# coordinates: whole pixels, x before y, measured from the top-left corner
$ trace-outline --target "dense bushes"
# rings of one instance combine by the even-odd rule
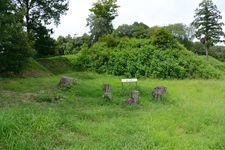
[[[187,50],[182,46],[176,43],[176,45],[168,48],[163,48],[154,46],[150,40],[142,40],[130,39],[124,38],[126,39],[120,39],[114,47],[108,47],[107,42],[97,42],[90,48],[83,49],[78,55],[77,61],[75,66],[77,69],[84,70],[95,71],[99,73],[107,73],[115,75],[125,75],[129,77],[136,77],[141,76],[157,78],[177,78],[181,79],[186,78],[216,78],[220,76],[220,72],[200,58],[193,53]]]

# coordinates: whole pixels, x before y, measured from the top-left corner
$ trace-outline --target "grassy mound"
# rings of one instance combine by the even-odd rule
[[[48,76],[52,74],[49,70],[40,64],[35,60],[31,58],[28,61],[28,62],[23,70],[21,74],[24,77],[37,77],[44,76]]]
[[[59,74],[71,71],[73,70],[73,60],[77,57],[74,55],[69,55],[65,56],[59,56],[46,58],[38,59],[38,62],[46,68],[51,72],[54,74]]]
[[[216,59],[213,57],[209,57],[208,63],[214,67],[215,68],[219,70],[223,73],[225,72],[225,63]],[[205,60],[205,56],[201,56],[203,60]]]
[[[129,77],[136,77],[143,76],[147,77],[169,79],[174,78],[178,79],[191,78],[202,78],[206,79],[211,78],[221,78],[221,68],[206,62],[200,57],[189,51],[179,44],[177,43],[173,44],[175,45],[168,48],[163,47],[153,46],[150,40],[123,39],[122,39],[116,43],[117,44],[110,48],[108,42],[97,42],[90,48],[83,49],[79,55],[75,64],[76,68],[82,70],[95,71],[99,73],[107,73],[115,75],[125,75]]]

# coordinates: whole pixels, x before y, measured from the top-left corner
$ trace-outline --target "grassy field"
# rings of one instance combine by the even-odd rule
[[[135,87],[131,84],[126,86],[122,89],[120,81],[121,77],[117,77],[106,75],[100,75],[92,73],[82,73],[76,72],[67,74],[75,79],[75,83],[72,87],[60,90],[57,86],[61,75],[47,77],[11,79],[0,79],[0,149],[18,150],[43,149],[99,149],[105,150],[114,149],[174,149],[181,150],[190,149],[200,149],[204,150],[211,149],[225,149],[225,80],[162,80],[140,79],[137,87],[141,94],[140,104],[128,105],[123,104],[123,100],[127,98],[129,91]],[[155,102],[150,96],[150,92],[156,85],[162,85],[167,86],[168,90],[163,100],[159,102]],[[102,84],[110,83],[112,87],[113,97],[113,101],[109,102],[102,99]]]

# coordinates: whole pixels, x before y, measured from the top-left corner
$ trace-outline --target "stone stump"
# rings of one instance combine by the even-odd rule
[[[152,97],[153,95],[154,99],[160,101],[158,100],[162,100],[161,99],[164,94],[165,93],[166,93],[167,88],[163,86],[157,86],[159,87],[155,87],[152,92]]]
[[[60,79],[59,86],[61,88],[71,86],[73,84],[74,80],[73,78],[65,76],[64,76]]]
[[[104,93],[111,92],[110,84],[103,84],[103,91]]]
[[[132,92],[131,90],[130,97],[128,99],[124,101],[127,105],[128,104],[138,103],[139,99],[140,93],[139,91],[133,90]]]
[[[103,93],[103,98],[107,100],[112,100],[112,94],[110,86],[110,84],[103,84],[103,89],[104,95]]]

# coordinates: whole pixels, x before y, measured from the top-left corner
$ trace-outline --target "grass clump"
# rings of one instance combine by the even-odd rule
[[[77,79],[77,84],[73,85],[68,89],[56,89],[60,76],[53,76],[46,78],[4,79],[0,79],[0,101],[8,101],[0,108],[0,145],[1,149],[141,149],[212,149],[223,149],[225,146],[225,134],[220,134],[225,132],[224,92],[225,84],[224,80],[163,80],[139,79],[137,88],[132,84],[127,84],[122,88],[120,81],[121,77],[84,72],[67,73],[67,75]],[[167,87],[167,93],[162,101],[154,101],[151,96],[151,92],[153,88],[161,85]],[[134,89],[140,91],[140,103],[133,105],[127,105],[123,104],[123,100],[129,96],[129,92]],[[109,82],[113,96],[113,100],[109,102],[102,99],[102,85]],[[48,100],[58,96],[62,98],[56,101]],[[28,93],[32,96],[25,97]],[[41,104],[36,98],[42,101]]]
[[[39,92],[38,92],[34,99],[38,102],[48,102],[50,103],[60,101],[65,100],[65,96],[59,92],[57,91],[58,92],[46,91],[41,91]]]

